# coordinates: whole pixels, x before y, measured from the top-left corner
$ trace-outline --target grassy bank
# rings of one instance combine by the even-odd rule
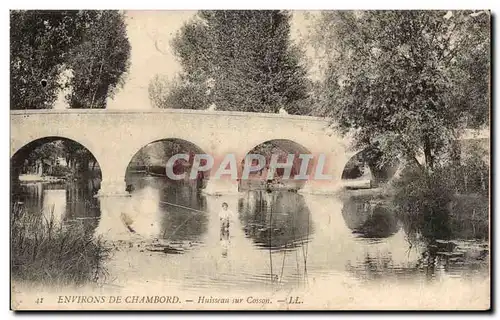
[[[49,284],[81,284],[91,281],[97,281],[107,274],[103,266],[103,262],[108,256],[110,251],[104,244],[102,239],[94,237],[92,230],[86,230],[81,226],[64,224],[56,222],[52,214],[35,213],[27,212],[15,204],[12,209],[11,222],[11,271],[12,279],[15,280]]]

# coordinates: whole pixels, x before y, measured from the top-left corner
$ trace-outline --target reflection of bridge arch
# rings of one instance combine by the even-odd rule
[[[301,194],[289,192],[278,192],[268,193],[260,191],[250,191],[245,194],[246,199],[240,198],[238,206],[239,218],[243,227],[246,236],[251,239],[258,246],[262,248],[279,250],[296,248],[307,242],[314,230],[310,212]]]
[[[352,230],[352,232],[363,238],[386,238],[394,234],[400,229],[400,225],[394,211],[389,208],[388,205],[368,198],[357,197],[353,197],[345,200],[342,210],[342,216],[348,228]]]

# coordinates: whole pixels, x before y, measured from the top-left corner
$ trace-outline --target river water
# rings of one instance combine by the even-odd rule
[[[474,220],[460,221],[446,221],[451,232],[441,238],[439,234],[426,232],[433,225],[420,228],[409,222],[401,220],[388,202],[373,196],[352,193],[341,196],[315,196],[286,191],[274,192],[250,191],[233,197],[219,198],[201,195],[192,185],[182,183],[172,184],[159,177],[132,175],[127,180],[133,187],[124,212],[134,233],[129,241],[113,242],[114,252],[106,265],[109,273],[103,283],[119,287],[166,283],[187,292],[202,289],[224,291],[299,289],[324,279],[335,279],[336,283],[368,283],[386,280],[393,283],[409,282],[419,286],[438,282],[444,279],[489,279],[488,225]],[[102,199],[94,197],[99,187],[98,180],[82,180],[65,183],[32,183],[16,187],[13,200],[21,202],[29,210],[51,212],[63,222],[78,221],[87,227],[101,229],[105,219],[101,219]],[[221,232],[219,216],[222,201],[229,203],[229,208],[234,214],[228,232]]]

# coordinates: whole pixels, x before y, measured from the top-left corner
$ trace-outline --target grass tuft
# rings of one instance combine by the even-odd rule
[[[12,206],[11,225],[11,274],[13,280],[23,281],[53,285],[58,284],[82,284],[94,281],[102,280],[108,275],[102,263],[110,256],[110,249],[105,245],[105,241],[100,237],[94,237],[93,230],[79,225],[57,222],[52,211],[48,213],[41,212],[37,213],[28,212],[21,206],[16,204]]]

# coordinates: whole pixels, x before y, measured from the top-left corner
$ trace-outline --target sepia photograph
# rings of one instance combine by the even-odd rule
[[[471,10],[9,10],[10,90],[10,309],[15,311],[98,310],[325,310],[467,310],[486,311],[491,309],[490,207],[491,10]]]

